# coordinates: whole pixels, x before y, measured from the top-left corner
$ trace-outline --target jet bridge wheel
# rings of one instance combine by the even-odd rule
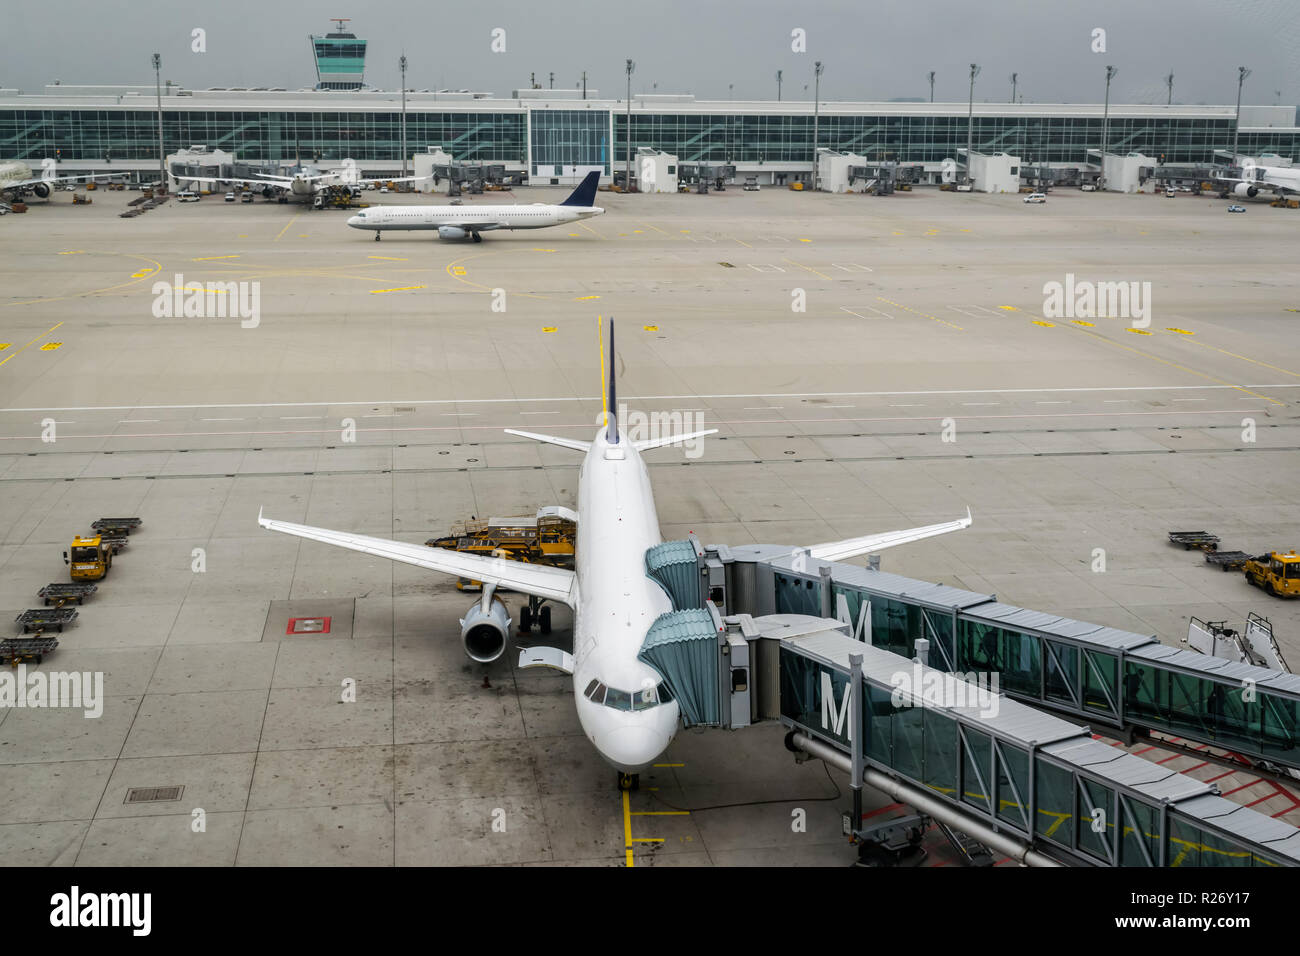
[[[627,773],[618,771],[618,789],[621,791],[635,791],[639,790],[639,774],[635,773]]]

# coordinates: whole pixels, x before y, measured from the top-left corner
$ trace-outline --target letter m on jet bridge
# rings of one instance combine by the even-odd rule
[[[851,727],[846,735],[847,720],[850,710],[852,686],[846,683],[844,697],[837,710],[835,703],[835,691],[830,672],[823,670],[821,674],[821,722],[823,729],[852,741]]]

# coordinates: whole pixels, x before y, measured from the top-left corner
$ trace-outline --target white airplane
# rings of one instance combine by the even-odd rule
[[[1229,191],[1233,196],[1245,198],[1255,198],[1262,189],[1280,195],[1291,193],[1300,193],[1300,167],[1266,166],[1247,164],[1242,167],[1242,174],[1240,178],[1227,176],[1219,177],[1220,181],[1232,184]]]
[[[78,182],[91,179],[108,178],[111,174],[106,172],[68,176],[55,176],[55,159],[42,160],[40,176],[33,176],[33,171],[29,165],[21,161],[0,162],[0,199],[9,203],[30,191],[40,198],[48,198],[55,184],[62,182]]]
[[[431,177],[411,177],[368,179],[359,178],[353,161],[345,160],[342,169],[327,172],[313,166],[298,164],[285,170],[286,175],[259,174],[254,178],[218,178],[191,176],[173,173],[173,177],[180,183],[239,184],[253,188],[267,198],[282,192],[303,199],[313,198],[319,193],[334,188],[351,189],[368,185],[420,181]]]
[[[437,230],[440,239],[463,239],[472,237],[475,242],[483,241],[480,232],[501,229],[536,229],[582,220],[604,213],[604,208],[593,205],[600,173],[592,170],[567,199],[558,205],[537,203],[527,205],[517,204],[486,205],[477,207],[457,205],[423,206],[390,206],[367,209],[349,218],[346,223],[353,228],[374,231],[377,242],[383,230]]]
[[[618,771],[621,789],[635,789],[639,774],[665,751],[678,729],[679,704],[665,688],[663,676],[636,657],[651,626],[661,614],[674,610],[668,595],[645,571],[645,551],[662,542],[648,471],[641,456],[646,450],[674,445],[714,433],[717,429],[632,441],[616,421],[614,326],[610,321],[605,423],[590,442],[506,429],[508,433],[582,452],[584,457],[579,476],[575,570],[569,570],[278,521],[258,515],[261,527],[484,583],[483,594],[460,621],[463,646],[470,659],[487,664],[500,658],[511,638],[512,617],[496,591],[507,588],[541,600],[563,603],[574,610],[572,654],[552,646],[521,649],[518,667],[550,666],[571,675],[579,722],[600,755]],[[965,519],[821,544],[810,548],[812,558],[839,560],[969,527],[972,521],[969,510]]]

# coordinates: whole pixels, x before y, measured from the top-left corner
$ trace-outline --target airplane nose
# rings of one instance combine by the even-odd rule
[[[649,726],[619,728],[610,732],[602,742],[601,748],[607,760],[623,772],[634,773],[647,769],[667,748],[669,737]]]
[[[360,217],[355,215],[347,219],[347,225],[354,227],[359,227],[362,225]]]

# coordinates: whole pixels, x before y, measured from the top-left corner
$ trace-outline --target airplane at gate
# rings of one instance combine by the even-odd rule
[[[679,727],[679,705],[665,689],[663,676],[637,657],[650,626],[673,606],[667,594],[646,572],[645,551],[663,542],[643,451],[681,443],[714,433],[716,429],[632,441],[616,419],[614,328],[611,320],[608,327],[608,370],[603,389],[605,423],[589,442],[507,429],[508,433],[578,451],[585,455],[579,474],[575,569],[571,570],[465,553],[274,520],[259,514],[258,523],[264,528],[456,576],[483,581],[483,593],[461,621],[461,638],[468,657],[485,664],[501,657],[510,641],[513,619],[496,591],[507,588],[530,596],[530,607],[538,601],[561,602],[574,610],[572,654],[551,646],[521,649],[519,667],[550,666],[571,675],[581,728],[603,758],[618,771],[620,788],[636,788],[638,772],[650,766],[667,748]],[[820,544],[809,549],[811,559],[838,560],[966,528],[973,522],[968,508],[967,517],[950,522]]]
[[[471,239],[476,242],[482,241],[481,232],[502,229],[513,230],[542,228],[583,220],[603,213],[604,209],[594,205],[600,172],[591,171],[564,202],[557,204],[497,204],[472,207],[460,205],[371,207],[349,218],[346,224],[357,229],[374,231],[376,242],[384,230],[404,231],[437,230],[440,239]]]

